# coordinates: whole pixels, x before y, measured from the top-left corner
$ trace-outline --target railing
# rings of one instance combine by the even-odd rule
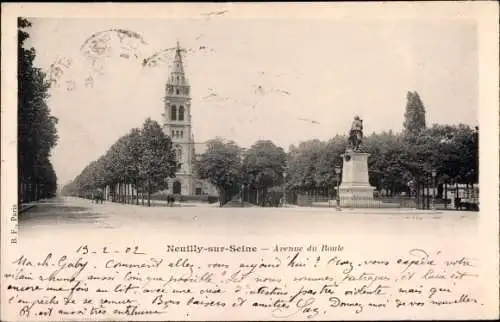
[[[345,208],[416,208],[416,203],[414,199],[415,198],[405,197],[342,197],[340,199],[340,207]],[[333,208],[337,207],[337,201],[335,197],[326,195],[303,195],[299,194],[297,197],[297,205],[304,207],[328,207]]]

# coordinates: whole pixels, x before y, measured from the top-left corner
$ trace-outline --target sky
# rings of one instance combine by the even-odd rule
[[[58,118],[59,141],[52,154],[52,161],[61,185],[73,179],[87,164],[101,156],[120,137],[134,127],[140,127],[147,117],[162,122],[164,90],[174,52],[166,52],[165,59],[154,67],[143,66],[142,61],[162,49],[174,47],[177,41],[187,50],[184,56],[184,66],[191,87],[193,132],[198,143],[218,136],[233,140],[245,148],[260,139],[269,139],[286,150],[292,144],[315,138],[326,140],[338,134],[346,134],[355,115],[363,118],[365,134],[390,130],[400,131],[403,125],[407,91],[417,91],[425,105],[427,123],[478,125],[478,61],[476,26],[473,21],[462,19],[432,19],[428,18],[356,20],[352,19],[308,18],[236,18],[229,11],[219,15],[161,19],[74,19],[38,18],[29,20],[33,23],[28,44],[37,50],[36,65],[47,71],[58,58],[71,59],[58,81],[59,87],[51,87],[48,103],[53,115]],[[81,47],[92,34],[110,29],[130,30],[140,35],[145,43],[134,41],[136,59],[128,45],[125,50],[115,33],[109,32],[110,57],[98,58],[99,71],[91,67]],[[92,86],[85,80],[92,77]]]

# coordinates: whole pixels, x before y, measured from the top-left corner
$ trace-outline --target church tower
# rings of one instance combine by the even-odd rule
[[[191,116],[191,107],[190,86],[185,74],[182,58],[182,51],[178,41],[174,59],[166,86],[166,91],[164,101],[164,112],[163,116],[164,122],[164,133],[170,137],[172,141],[179,165],[175,178],[169,180],[168,192],[176,194],[189,195],[194,195],[194,181],[192,165],[194,155],[194,137],[192,133]]]

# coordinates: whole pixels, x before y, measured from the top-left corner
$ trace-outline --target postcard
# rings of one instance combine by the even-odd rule
[[[493,319],[499,317],[499,264],[498,7],[492,2],[364,2],[313,3],[199,3],[156,4],[148,3],[2,4],[1,321],[51,321],[284,320]]]

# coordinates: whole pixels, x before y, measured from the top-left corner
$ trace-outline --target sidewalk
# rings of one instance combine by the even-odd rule
[[[38,204],[38,202],[33,202],[29,203],[19,204],[19,206],[18,213],[22,213],[37,206]]]
[[[204,202],[182,202],[176,201],[173,205],[173,207],[218,207],[219,203],[212,203],[212,204]],[[147,200],[144,201],[144,206],[142,203],[142,199],[138,204],[134,203],[129,203],[113,202],[110,200],[104,200],[104,203],[121,205],[128,206],[136,206],[147,207]],[[167,201],[161,200],[151,200],[150,205],[151,203],[151,207],[169,207]]]
[[[18,212],[21,213],[22,213],[35,207],[36,207],[41,204],[47,203],[53,203],[57,200],[54,198],[50,198],[52,199],[42,199],[35,201],[27,202],[18,204]]]

